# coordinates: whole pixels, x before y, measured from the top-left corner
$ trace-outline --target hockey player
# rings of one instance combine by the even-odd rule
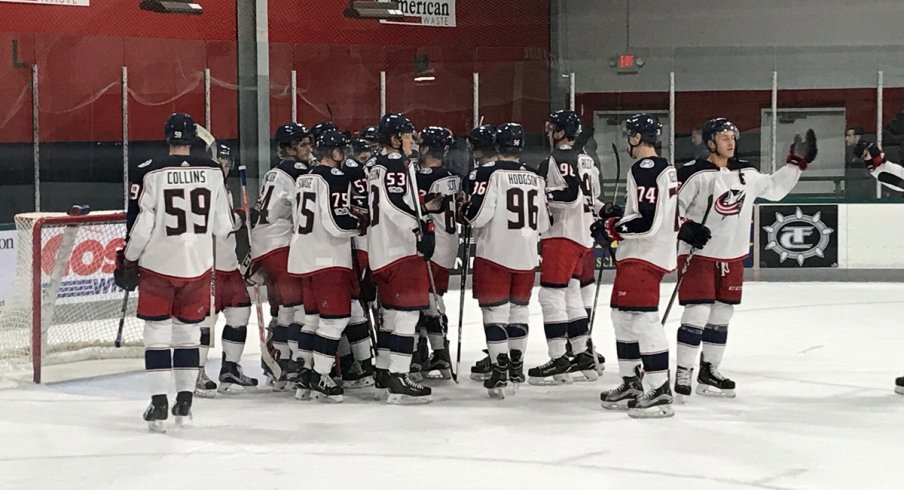
[[[556,165],[568,186],[549,194],[549,207],[551,211],[551,226],[542,239],[541,256],[542,260],[539,299],[542,310],[550,360],[544,364],[527,371],[531,384],[559,384],[572,382],[569,372],[581,372],[587,380],[598,380],[598,374],[594,367],[593,356],[589,345],[588,320],[581,291],[580,279],[583,274],[584,258],[594,243],[589,230],[594,219],[590,190],[584,183],[590,170],[595,168],[590,157],[574,146],[574,140],[580,132],[580,118],[575,112],[562,110],[551,114],[546,124],[547,136],[553,149],[551,157],[540,165],[540,175],[547,175],[548,166]],[[570,343],[575,356],[573,364],[566,355],[566,342]]]
[[[381,118],[379,129],[383,150],[375,158],[368,172],[370,223],[368,230],[368,255],[383,312],[381,326],[378,335],[378,350],[375,383],[379,394],[388,390],[390,403],[422,403],[430,401],[431,390],[412,381],[409,373],[419,312],[429,308],[429,284],[425,262],[432,257],[435,239],[432,222],[419,220],[415,207],[420,205],[415,189],[416,183],[409,181],[408,158],[412,151],[414,128],[412,122],[401,113],[388,113]]]
[[[679,231],[678,270],[689,264],[679,287],[679,303],[685,307],[677,334],[677,362],[675,393],[686,396],[691,394],[691,381],[699,345],[704,342],[697,379],[697,394],[710,396],[735,397],[735,382],[722,376],[719,370],[727,339],[728,327],[735,306],[741,302],[743,279],[743,259],[748,254],[754,202],[757,198],[780,200],[790,192],[816,154],[815,134],[808,130],[806,144],[794,145],[786,160],[787,164],[772,175],[763,174],[750,164],[734,157],[739,134],[736,126],[725,118],[708,120],[703,127],[704,144],[708,147],[709,156],[682,166],[678,172],[680,187],[678,198],[679,213],[684,220]]]
[[[319,134],[314,151],[319,163],[296,181],[297,201],[294,214],[294,227],[289,251],[288,270],[290,274],[301,279],[305,298],[305,315],[300,347],[302,369],[298,379],[300,393],[296,397],[302,399],[308,398],[303,390],[313,390],[319,398],[341,402],[344,391],[331,377],[340,338],[348,324],[353,308],[358,308],[358,317],[363,318],[360,303],[351,301],[357,295],[358,283],[353,272],[351,238],[358,234],[359,222],[349,211],[351,183],[349,178],[340,168],[344,161],[349,138],[335,130],[329,129]]]
[[[145,366],[150,383],[151,403],[143,414],[150,430],[164,432],[168,406],[167,391],[174,374],[177,394],[172,410],[178,426],[190,414],[199,365],[200,324],[210,312],[210,276],[213,265],[213,237],[226,238],[233,228],[222,172],[215,161],[190,156],[191,145],[196,137],[195,123],[188,114],[176,113],[168,118],[163,130],[169,147],[169,157],[149,160],[134,167],[130,173],[130,195],[128,207],[126,247],[117,254],[117,267],[114,274],[115,283],[126,290],[140,289],[136,316],[144,321]]]
[[[417,175],[418,190],[426,203],[428,214],[435,225],[436,244],[434,253],[429,263],[433,276],[436,289],[430,297],[430,309],[421,313],[418,330],[421,335],[419,341],[428,339],[433,352],[429,360],[418,347],[413,355],[411,371],[414,376],[438,370],[440,379],[451,380],[451,359],[446,338],[448,321],[444,314],[443,295],[448,291],[450,274],[458,254],[459,240],[453,198],[461,189],[461,178],[443,165],[443,159],[454,139],[450,130],[436,126],[429,126],[421,131],[419,137],[420,169]]]
[[[218,389],[221,393],[239,393],[255,389],[257,385],[257,379],[245,376],[239,363],[245,346],[251,303],[247,288],[239,266],[236,249],[235,232],[242,227],[247,218],[237,209],[232,209],[233,219],[236,226],[234,232],[225,238],[216,238],[214,248],[215,258],[214,285],[215,309],[214,314],[208,317],[201,329],[200,358],[200,369],[195,391],[195,395],[203,397],[213,397]],[[211,343],[211,332],[220,311],[227,321],[222,333],[223,358],[219,376],[220,386],[208,378],[205,367]],[[226,180],[233,165],[233,160],[230,147],[222,143],[217,143],[217,159]],[[231,206],[233,201],[227,189],[227,199]]]
[[[292,234],[292,218],[295,201],[295,180],[309,170],[311,151],[310,135],[304,126],[291,122],[277,128],[274,138],[277,144],[277,155],[281,162],[266,173],[262,183],[256,208],[257,218],[252,229],[251,240],[252,271],[260,270],[264,275],[271,312],[277,307],[275,324],[269,334],[268,347],[272,346],[276,353],[275,357],[283,372],[279,379],[274,379],[268,372],[268,381],[276,391],[286,390],[288,384],[297,379],[298,368],[296,362],[300,355],[298,345],[301,335],[301,327],[303,296],[300,281],[286,273],[290,239]]]
[[[628,153],[635,161],[627,176],[625,213],[623,217],[609,217],[604,221],[598,221],[592,228],[594,237],[600,245],[605,247],[613,241],[619,241],[616,271],[610,302],[622,383],[617,387],[601,394],[602,407],[609,409],[630,409],[629,414],[635,417],[666,417],[674,415],[669,381],[669,345],[658,314],[660,283],[664,275],[675,269],[677,258],[675,243],[677,239],[677,204],[678,182],[675,168],[665,159],[658,156],[655,148],[661,141],[662,126],[657,117],[641,113],[629,117],[624,124]],[[644,393],[642,379],[647,382],[649,389]]]
[[[499,127],[495,137],[499,155],[497,160],[483,164],[470,175],[470,197],[463,207],[462,219],[473,227],[476,241],[476,252],[473,271],[473,294],[482,309],[484,329],[492,369],[490,377],[483,382],[492,398],[504,398],[504,390],[509,380],[515,383],[524,383],[523,359],[527,344],[529,316],[528,306],[534,282],[535,269],[538,265],[537,248],[540,234],[548,229],[549,223],[544,180],[521,164],[520,155],[524,145],[524,131],[519,123],[507,123]]]
[[[899,164],[887,161],[884,152],[874,143],[862,138],[853,149],[853,156],[862,158],[872,176],[879,182],[889,188],[900,192],[904,192],[904,168]],[[895,392],[904,395],[904,376],[896,378],[895,387]]]

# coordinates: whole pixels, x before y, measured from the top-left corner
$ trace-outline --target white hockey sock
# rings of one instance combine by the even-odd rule
[[[623,377],[635,376],[637,366],[641,365],[641,358],[640,347],[634,329],[634,313],[613,309],[611,312],[611,317],[615,333],[616,343],[616,350],[618,359],[619,375]]]
[[[677,334],[676,353],[676,362],[679,367],[688,368],[692,368],[696,365],[699,348],[702,337],[703,329],[707,322],[712,308],[711,304],[694,304],[685,306],[681,319],[681,325],[678,330]]]
[[[663,328],[659,321],[658,312],[644,312],[635,315],[634,328],[638,338],[645,373],[644,381],[650,389],[657,389],[669,380],[669,344]]]

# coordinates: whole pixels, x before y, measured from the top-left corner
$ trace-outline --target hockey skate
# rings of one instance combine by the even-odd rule
[[[904,376],[897,378],[896,381],[895,393],[904,395]]]
[[[550,385],[571,384],[573,381],[569,373],[571,364],[569,360],[565,355],[556,359],[552,359],[541,365],[528,370],[528,383],[532,385]]]
[[[426,363],[428,362],[429,354],[427,339],[423,337],[420,337],[416,348],[412,356],[410,371],[410,378],[416,382],[421,382],[423,379],[423,370]]]
[[[188,391],[177,393],[176,400],[172,408],[172,413],[174,416],[176,427],[183,427],[187,418],[190,422],[192,419],[191,409],[193,400],[193,393]]]
[[[388,373],[387,377],[389,394],[387,398],[387,403],[400,405],[403,404],[421,404],[430,402],[432,390],[429,388],[412,381],[407,373]]]
[[[697,379],[698,384],[696,389],[696,393],[703,396],[726,398],[735,398],[735,382],[728,378],[723,377],[716,367],[712,366],[712,364],[704,361],[703,357],[701,356],[700,370]]]
[[[368,387],[374,385],[374,370],[371,359],[366,359],[362,361],[355,360],[348,369],[342,375],[342,386],[346,389],[356,389]]]
[[[675,394],[675,402],[681,404],[684,402],[683,398],[692,395],[692,381],[694,368],[688,368],[677,366],[675,384],[674,388]]]
[[[435,380],[452,380],[452,375],[451,360],[448,348],[435,350],[427,363],[424,367],[423,374],[426,379]]]
[[[218,390],[220,393],[229,394],[252,393],[257,391],[258,380],[244,375],[242,368],[238,363],[229,361],[224,361],[222,365],[219,377],[220,384]]]
[[[474,366],[471,367],[470,379],[477,381],[483,381],[489,378],[492,370],[492,365],[488,353],[484,358],[476,362]],[[482,352],[487,353],[487,349]]]
[[[509,376],[509,380],[513,383],[513,387],[517,388],[518,385],[526,381],[523,368],[524,364],[522,351],[518,350],[511,350],[510,353]]]
[[[296,373],[295,362],[290,360],[277,359],[277,364],[279,365],[281,372],[279,377],[275,378],[269,368],[265,369],[266,380],[266,384],[272,387],[273,392],[281,392],[290,389],[292,385],[291,383],[294,379],[290,380],[292,373]]]
[[[488,391],[489,397],[495,399],[505,399],[505,388],[508,384],[507,381],[510,362],[508,355],[503,353],[497,356],[497,362],[492,365],[491,377],[483,382],[484,386]]]
[[[628,377],[622,377],[622,382],[616,388],[600,393],[601,407],[608,410],[627,410],[629,407],[629,403],[635,400],[643,395],[644,389],[641,379],[637,376],[632,376]]]
[[[327,375],[322,375],[318,373],[311,373],[309,385],[315,397],[320,400],[328,402],[341,403],[343,399],[344,390],[334,382],[331,376]]]
[[[374,396],[375,400],[380,401],[384,400],[388,397],[389,378],[389,372],[385,369],[376,368],[374,374],[374,383],[375,391]]]
[[[297,374],[295,378],[296,382],[295,387],[295,398],[300,401],[306,401],[311,399],[311,382],[314,374],[313,370],[305,366],[304,360],[299,360]]]
[[[594,382],[598,380],[601,373],[596,370],[595,364],[593,358],[593,354],[588,347],[588,350],[579,353],[570,360],[569,372],[575,381],[583,381]],[[604,369],[602,363],[599,364],[602,371]]]
[[[217,384],[207,376],[205,368],[202,366],[199,370],[198,376],[194,393],[196,396],[204,398],[214,398],[218,388]]]
[[[143,414],[143,418],[147,423],[149,431],[159,433],[166,433],[165,421],[168,417],[168,400],[164,393],[159,395],[153,395],[151,402]]]
[[[674,411],[671,404],[673,400],[669,380],[666,380],[660,387],[648,391],[638,398],[628,402],[628,415],[633,418],[664,418],[674,416]]]

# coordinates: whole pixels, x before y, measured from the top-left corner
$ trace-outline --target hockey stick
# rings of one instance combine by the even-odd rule
[[[121,310],[121,315],[119,321],[116,337],[114,344],[115,348],[120,348],[122,345],[124,325],[126,315],[127,311],[128,302],[130,291],[126,289],[124,293]]]
[[[423,215],[420,203],[420,195],[416,180],[416,172],[413,164],[409,163],[408,166],[409,187],[412,193],[414,201],[414,207],[418,221],[418,229],[416,233],[420,235],[420,227],[423,220]],[[436,289],[434,275],[428,259],[425,264],[429,280],[430,291],[435,303],[441,319],[445,314],[445,312]],[[457,384],[457,372],[452,373],[453,379]]]
[[[599,372],[599,361],[594,347],[592,341],[592,334],[596,316],[598,299],[600,293],[603,273],[603,267],[600,267],[597,273],[594,296],[589,322],[588,331],[588,335],[590,338],[591,351],[593,358],[595,371]],[[615,144],[613,142],[612,147],[616,162],[616,186],[612,198],[613,206],[616,202],[620,181],[620,168],[621,166],[619,153]],[[610,258],[613,264],[617,264],[617,259],[610,241],[607,245]]]
[[[676,299],[680,286],[688,269],[692,259],[697,249],[693,246],[688,254],[688,256],[683,267],[678,276],[675,287],[673,291],[666,309],[661,320],[661,324],[664,326]],[[705,226],[711,209],[713,204],[713,197],[711,194],[708,198],[708,206],[704,214],[701,225]]]
[[[465,291],[470,262],[470,251],[471,227],[467,225],[463,225],[464,231],[463,241],[464,247],[462,267],[460,277],[460,290],[459,305],[458,328],[458,335],[456,357],[456,366],[453,372],[453,378],[458,384],[458,374],[460,367],[462,346],[463,324],[463,314],[465,298]]]
[[[375,315],[372,317],[370,308],[363,296],[363,294],[359,294],[358,300],[361,307],[366,318],[368,326],[368,331],[371,342],[371,350],[374,361],[376,360],[377,348],[375,331],[376,321]],[[353,272],[357,278],[359,283],[359,291],[360,289],[360,284],[364,279],[366,271],[361,271],[357,259],[357,249],[353,240],[351,241],[352,259],[352,266]]]
[[[260,287],[255,283],[252,288],[254,296],[255,307],[258,324],[260,348],[262,359],[267,366],[271,371],[275,379],[279,379],[282,373],[282,369],[273,357],[266,345],[266,340],[264,318],[261,302]],[[238,168],[242,192],[243,210],[245,214],[246,220],[250,220],[250,213],[247,183],[246,167],[239,164]],[[251,246],[251,223],[246,221],[246,228],[249,244]]]

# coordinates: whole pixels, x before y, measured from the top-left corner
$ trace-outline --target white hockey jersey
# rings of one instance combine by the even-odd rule
[[[712,231],[712,237],[705,247],[695,252],[696,256],[723,261],[741,259],[749,254],[752,217],[755,200],[760,197],[774,201],[784,198],[796,185],[802,173],[797,165],[787,164],[773,174],[763,174],[747,162],[732,160],[727,168],[720,168],[706,160],[696,160],[678,169],[679,191],[679,213],[682,218],[702,223],[709,208],[705,224]],[[692,246],[679,240],[679,254],[688,254]],[[708,204],[712,196],[712,206]]]
[[[469,186],[471,190],[470,202],[464,212],[464,218],[473,226],[476,243],[476,256],[515,271],[534,270],[538,264],[538,246],[540,234],[549,229],[549,216],[544,179],[517,162],[497,161],[485,164],[472,172]]]
[[[297,178],[307,172],[309,168],[306,163],[284,160],[266,173],[260,188],[259,196],[256,207],[259,214],[257,220],[252,229],[251,240],[251,249],[252,259],[256,259],[278,249],[289,246],[292,233],[292,222],[295,203],[295,183]]]
[[[414,205],[419,205],[408,181],[408,159],[398,152],[387,154],[381,154],[374,158],[368,170],[368,195],[371,221],[367,233],[369,265],[371,270],[376,272],[406,257],[417,256],[415,231],[419,225]]]
[[[304,275],[331,269],[352,269],[351,238],[356,235],[358,222],[349,212],[350,180],[341,169],[318,165],[305,174],[299,177],[296,183],[297,202],[293,216],[294,230],[291,239],[288,261],[288,273],[295,275]]]
[[[541,175],[547,175],[547,165],[557,165],[567,184],[566,189],[550,192],[548,198],[551,219],[549,228],[541,238],[566,238],[586,248],[593,247],[593,240],[589,230],[594,218],[594,201],[591,188],[593,180],[589,173],[598,172],[591,157],[572,147],[565,145],[553,151],[549,159],[542,163],[538,172]]]
[[[678,227],[677,200],[679,186],[676,169],[666,159],[657,157],[641,159],[633,164],[627,176],[625,214],[616,224],[616,229],[623,239],[618,245],[617,256],[618,261],[633,260],[643,261],[667,272],[674,270],[677,264],[676,244]]]
[[[455,206],[452,197],[461,190],[461,179],[446,168],[441,167],[421,168],[417,174],[417,182],[419,191],[427,202],[443,196],[445,200],[441,208],[435,211],[429,212],[427,216],[431,218],[435,225],[435,249],[431,261],[442,267],[450,270],[454,267],[459,248],[459,236],[455,213]]]
[[[870,170],[870,174],[880,182],[887,187],[900,192],[904,192],[904,167],[896,163],[887,161],[882,164]]]
[[[222,172],[219,166],[211,160],[189,156],[169,156],[160,160],[149,160],[132,168],[127,223],[127,241],[125,256],[127,260],[138,261],[140,267],[159,274],[180,278],[197,278],[213,268],[213,237],[226,237],[233,231],[233,223]]]

